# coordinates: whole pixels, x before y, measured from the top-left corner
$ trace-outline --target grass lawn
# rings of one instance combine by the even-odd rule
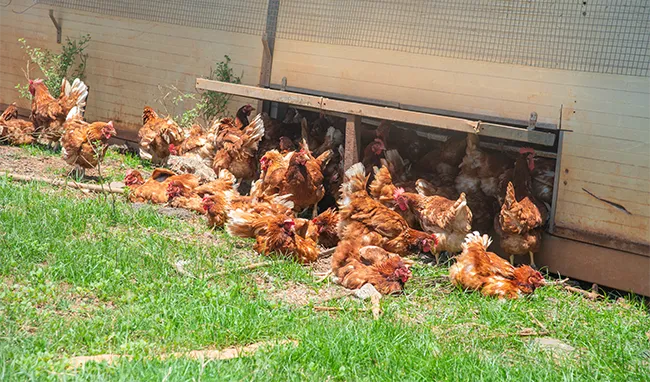
[[[216,232],[211,237],[201,220],[181,220],[160,215],[153,207],[133,208],[118,195],[115,199],[36,184],[19,184],[0,178],[0,380],[122,380],[126,381],[245,380],[376,381],[380,380],[565,381],[650,381],[650,319],[641,299],[632,298],[594,302],[554,286],[539,289],[532,298],[503,302],[454,289],[444,277],[448,268],[418,265],[404,295],[381,299],[383,315],[376,321],[367,310],[369,303],[347,297],[323,303],[345,309],[337,312],[315,312],[312,305],[280,299],[288,284],[316,295],[332,285],[314,283],[311,268],[277,259],[268,267],[232,273],[209,280],[180,276],[171,265],[179,259],[190,260],[187,269],[197,276],[261,261],[250,252],[250,243]],[[164,353],[209,349],[280,340],[297,340],[297,345],[266,346],[253,355],[229,360],[205,362],[183,358],[159,358]],[[132,355],[113,364],[89,363],[77,370],[68,365],[71,357],[107,353]],[[536,337],[517,334],[530,330],[546,334],[575,348],[571,352],[548,351],[533,342]]]

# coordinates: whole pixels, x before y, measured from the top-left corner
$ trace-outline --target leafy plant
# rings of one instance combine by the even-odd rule
[[[194,123],[199,122],[206,126],[215,119],[226,115],[228,105],[232,97],[232,95],[211,91],[205,91],[198,93],[184,93],[176,87],[172,85],[159,86],[160,91],[165,95],[158,101],[165,109],[170,114],[167,103],[169,100],[173,104],[175,109],[181,108],[189,102],[194,102],[193,107],[175,115],[175,121],[182,127],[189,127]],[[240,76],[235,75],[233,70],[230,65],[231,59],[228,55],[224,55],[224,60],[217,63],[215,68],[210,68],[210,72],[206,79],[239,84],[243,76],[243,72]]]
[[[62,51],[57,54],[47,49],[43,49],[29,46],[24,38],[18,40],[29,58],[25,75],[29,78],[30,70],[30,64],[37,64],[44,77],[44,81],[50,93],[57,95],[59,94],[63,77],[71,79],[77,78],[84,79],[88,55],[84,52],[91,38],[89,34],[79,37],[79,40],[72,40],[66,37],[66,44],[62,45]],[[28,85],[24,84],[18,84],[14,87],[20,92],[21,97],[30,99],[31,95],[28,90]]]

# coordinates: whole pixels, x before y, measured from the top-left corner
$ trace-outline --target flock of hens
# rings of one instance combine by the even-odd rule
[[[451,135],[444,143],[424,142],[413,130],[402,130],[384,121],[375,129],[363,130],[363,160],[344,171],[342,158],[345,126],[343,120],[314,113],[311,123],[295,109],[289,109],[283,121],[272,119],[263,113],[249,120],[254,109],[247,104],[238,110],[235,118],[221,118],[206,129],[196,124],[189,129],[180,128],[170,117],[161,117],[150,107],[144,107],[143,124],[139,132],[140,156],[159,166],[146,181],[138,170],[128,170],[125,179],[131,201],[166,204],[206,215],[210,227],[223,227],[232,235],[257,239],[253,250],[264,255],[281,254],[304,264],[313,262],[325,253],[332,253],[331,272],[337,282],[347,288],[356,289],[369,282],[382,294],[401,292],[410,277],[413,255],[439,256],[443,251],[456,257],[448,273],[452,282],[466,289],[501,298],[514,298],[531,293],[546,282],[534,268],[534,253],[539,250],[542,230],[547,221],[554,176],[554,160],[536,157],[532,148],[521,148],[517,156],[481,148],[476,134]],[[97,166],[106,151],[108,138],[117,135],[112,122],[86,123],[82,117],[88,88],[79,80],[63,81],[59,98],[54,98],[41,80],[33,80],[28,87],[33,97],[30,121],[18,120],[15,103],[0,116],[0,141],[19,145],[35,142],[61,146],[64,160],[79,170]],[[510,263],[487,249],[493,241],[486,233],[493,228],[504,252],[510,256]],[[162,167],[180,158],[189,161],[183,172]],[[513,266],[514,255],[529,255],[532,266]],[[201,166],[210,170],[208,175],[196,169]]]

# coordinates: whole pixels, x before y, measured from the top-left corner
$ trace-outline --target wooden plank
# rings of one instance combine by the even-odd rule
[[[648,269],[650,269],[650,257],[588,244],[578,241],[555,236],[544,233],[541,250],[535,254],[535,259],[538,265],[548,267],[549,272],[601,285],[626,291],[630,291],[641,295],[650,296],[650,282],[648,282]],[[571,236],[571,233],[565,231],[562,235]]]
[[[554,134],[528,130],[490,123],[483,123],[463,119],[375,106],[336,100],[320,97],[298,94],[270,89],[266,89],[250,86],[220,82],[197,78],[196,88],[206,90],[210,90],[252,98],[296,105],[324,111],[328,111],[379,119],[407,123],[424,126],[433,127],[469,133],[475,133],[478,128],[480,135],[495,137],[550,146],[554,144],[555,138]]]
[[[348,116],[346,122],[344,164],[344,169],[346,170],[353,165],[359,162],[360,143],[361,131],[361,117],[357,115],[353,116]]]

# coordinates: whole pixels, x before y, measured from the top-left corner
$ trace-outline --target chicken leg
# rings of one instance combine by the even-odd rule
[[[510,262],[513,266],[515,265],[514,261],[515,257],[515,255],[510,255]]]
[[[536,265],[534,261],[534,253],[531,251],[529,251],[530,261],[530,266],[535,269],[537,269]]]
[[[79,181],[83,179],[85,176],[85,169],[82,167],[77,165],[72,169],[68,172],[67,177],[72,177],[75,181]]]

